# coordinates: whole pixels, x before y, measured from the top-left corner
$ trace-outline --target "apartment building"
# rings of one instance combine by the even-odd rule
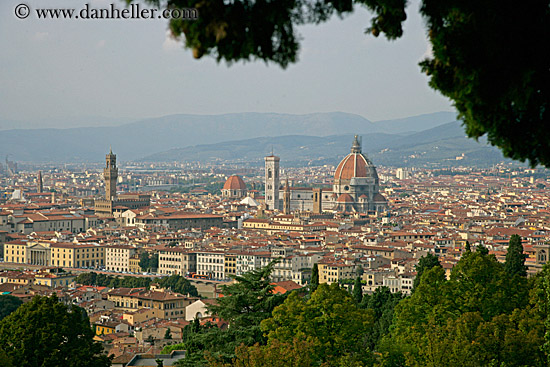
[[[197,274],[210,277],[212,279],[221,280],[225,279],[225,253],[222,251],[201,251],[196,251],[196,258]]]
[[[322,260],[318,263],[319,279],[319,283],[326,283],[328,284],[337,283],[342,280],[354,279],[356,275],[354,265],[349,264],[339,261],[332,261]]]
[[[197,254],[188,250],[187,248],[175,247],[159,251],[159,265],[158,272],[161,274],[166,274],[171,275],[176,274],[185,276],[189,272],[196,272],[197,264]]]
[[[105,266],[107,270],[119,272],[130,272],[130,258],[135,254],[137,250],[135,247],[128,245],[114,245],[110,246],[105,246]]]
[[[177,293],[154,290],[148,290],[144,288],[117,288],[110,290],[107,294],[107,299],[114,302],[115,308],[127,311],[133,311],[144,308],[148,308],[152,310],[153,316],[161,319],[176,318],[185,318],[185,308],[197,299],[189,298]]]
[[[63,243],[50,243],[51,255],[51,265],[55,266],[79,268],[85,267],[92,268],[96,268],[105,265],[105,246],[97,244],[85,244]]]

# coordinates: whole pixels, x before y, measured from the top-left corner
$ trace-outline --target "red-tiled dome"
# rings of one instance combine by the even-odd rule
[[[246,190],[246,186],[244,182],[240,176],[234,175],[228,178],[223,187],[223,190]]]
[[[362,154],[360,141],[356,135],[352,144],[351,153],[344,158],[337,167],[335,173],[334,178],[335,182],[342,180],[349,180],[352,178],[356,177],[360,178],[369,177],[377,179],[376,170],[370,161]]]
[[[381,194],[380,193],[376,193],[374,196],[373,201],[376,202],[385,202],[387,201],[385,197]]]
[[[345,203],[349,203],[354,202],[354,200],[352,196],[346,193],[342,194],[338,197],[337,202]]]
[[[344,179],[350,179],[354,177],[367,177],[367,174],[369,163],[364,156],[360,153],[350,153],[341,161],[336,170],[334,175],[335,180]]]

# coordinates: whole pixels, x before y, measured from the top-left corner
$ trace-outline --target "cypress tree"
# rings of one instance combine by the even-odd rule
[[[354,284],[353,291],[352,295],[357,304],[360,304],[362,300],[363,296],[362,290],[362,286],[361,277],[359,276],[357,276]]]
[[[311,279],[310,291],[313,293],[317,288],[319,284],[319,277],[318,264],[316,263],[313,265]]]
[[[507,273],[511,276],[520,275],[518,276],[527,277],[527,268],[525,265],[525,260],[526,256],[523,251],[522,241],[520,236],[516,234],[511,236],[505,262],[505,269]]]

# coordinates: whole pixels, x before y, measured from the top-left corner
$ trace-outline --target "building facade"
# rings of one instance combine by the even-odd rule
[[[196,272],[196,253],[188,251],[188,249],[175,247],[159,251],[159,268],[158,273],[163,274],[173,275],[175,274],[184,276],[188,273],[192,272]]]
[[[279,168],[280,158],[271,154],[270,156],[265,157],[265,202],[268,210],[276,210],[280,209],[279,194],[280,189]]]
[[[137,249],[134,247],[127,245],[115,245],[111,246],[106,246],[105,251],[105,266],[107,270],[119,272],[130,272],[130,258],[136,253]]]

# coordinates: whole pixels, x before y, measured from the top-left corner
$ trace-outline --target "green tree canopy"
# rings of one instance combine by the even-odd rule
[[[189,280],[182,276],[178,275],[172,275],[167,277],[156,279],[160,286],[164,288],[167,288],[175,292],[180,293],[186,295],[188,294],[193,297],[198,297],[198,292],[195,286],[191,284]]]
[[[373,359],[372,353],[367,348],[367,335],[372,332],[374,322],[373,311],[358,308],[350,295],[335,283],[331,285],[320,284],[318,288],[308,300],[297,293],[292,293],[285,302],[273,311],[273,316],[265,320],[261,323],[262,330],[268,335],[268,346],[273,342],[284,343],[295,339],[304,340],[312,345],[313,359],[333,365],[337,364],[343,359],[364,363],[371,363]]]
[[[180,275],[173,275],[161,278],[156,278],[129,276],[120,277],[118,276],[112,276],[90,272],[90,273],[81,273],[75,280],[77,284],[100,286],[104,286],[112,288],[126,287],[127,288],[139,288],[143,287],[148,288],[153,282],[157,282],[162,287],[184,295],[188,294],[193,297],[198,297],[199,293],[195,286],[186,278]]]
[[[78,307],[73,305],[69,307],[59,302],[56,296],[44,297],[36,296],[29,302],[21,306],[14,312],[0,321],[0,347],[12,360],[14,365],[20,367],[56,367],[60,366],[73,367],[107,367],[111,365],[110,358],[102,354],[102,345],[93,341],[94,334],[85,311]]]
[[[509,245],[506,256],[505,267],[506,272],[512,276],[518,275],[523,277],[527,277],[527,268],[525,264],[526,254],[525,256],[520,235],[515,234],[511,236],[509,241]]]
[[[396,306],[393,328],[390,335],[382,341],[381,346],[385,360],[396,361],[396,365],[417,366],[474,366],[485,365],[512,366],[539,365],[544,355],[540,353],[544,331],[543,318],[536,303],[528,294],[534,281],[519,277],[511,277],[493,255],[489,255],[482,251],[465,253],[459,262],[453,269],[450,280],[445,279],[444,270],[440,267],[435,267],[425,272],[417,289],[410,297],[403,300]]]
[[[229,322],[229,328],[222,330],[215,326],[208,325],[197,327],[191,326],[184,342],[180,344],[171,346],[164,351],[183,349],[187,350],[186,358],[181,361],[180,366],[199,366],[205,363],[205,353],[220,359],[224,363],[230,362],[235,355],[236,347],[240,345],[252,346],[256,343],[265,343],[265,338],[260,327],[261,321],[271,316],[273,309],[282,303],[286,297],[280,294],[273,293],[274,286],[270,284],[270,275],[276,262],[272,262],[265,267],[257,270],[253,270],[235,278],[236,282],[220,287],[224,297],[217,298],[217,304],[207,306],[210,314]]]
[[[272,310],[283,301],[285,297],[280,294],[274,294],[270,278],[275,262],[271,262],[269,265],[258,270],[253,270],[235,278],[236,282],[228,285],[221,286],[221,290],[225,297],[217,298],[217,303],[208,307],[209,311],[227,321],[234,327],[251,327],[256,324],[259,328],[259,323],[264,319],[271,316]]]
[[[13,367],[12,358],[6,354],[4,350],[0,348],[0,365],[4,367]]]
[[[416,266],[416,270],[417,274],[414,280],[413,285],[413,290],[416,289],[421,280],[422,275],[425,271],[430,269],[436,266],[441,267],[441,265],[438,256],[429,253],[424,256],[420,258]]]
[[[23,302],[18,298],[10,295],[0,295],[0,320],[1,320],[17,309]]]
[[[430,77],[429,85],[453,101],[469,137],[476,138],[486,135],[489,142],[500,148],[505,156],[535,165],[539,163],[550,167],[550,129],[548,129],[550,89],[549,58],[544,51],[546,42],[550,37],[550,19],[549,0],[532,1],[488,0],[481,3],[464,0],[421,0],[420,10],[425,22],[433,54],[420,63],[422,71]],[[185,36],[185,46],[193,50],[194,58],[209,55],[228,62],[257,59],[278,64],[284,68],[298,60],[299,42],[298,25],[324,23],[334,15],[342,16],[364,6],[374,14],[365,33],[384,34],[390,41],[403,35],[402,25],[406,18],[407,0],[295,0],[261,1],[238,0],[232,1],[210,0],[147,0],[154,5],[166,4],[168,8],[196,8],[199,13],[198,20],[170,19],[169,28],[175,37]],[[130,3],[136,0],[125,0]]]
[[[247,347],[243,344],[237,347],[235,358],[230,362],[224,362],[213,358],[209,358],[209,367],[306,367],[319,365],[314,359],[314,346],[310,342],[296,338],[286,342],[280,342],[276,340],[267,345],[256,344],[251,347]]]
[[[143,271],[147,271],[156,270],[158,267],[158,257],[159,257],[158,253],[155,253],[151,254],[148,252],[143,252],[140,254],[140,258],[139,265],[142,270]]]
[[[148,252],[145,251],[141,253],[139,259],[140,259],[139,264],[140,267],[142,271],[148,271],[149,267],[150,258]]]
[[[312,268],[311,280],[310,287],[310,291],[313,292],[316,290],[319,284],[319,274],[318,265],[319,264],[315,263]]]
[[[375,321],[372,333],[367,338],[368,346],[372,349],[377,348],[377,347],[381,340],[388,332],[393,322],[394,311],[395,307],[403,297],[403,293],[392,293],[388,287],[384,286],[382,287],[378,287],[371,295],[365,294],[361,303],[360,308],[369,309],[373,311]]]
[[[354,285],[353,286],[353,290],[352,294],[353,298],[357,304],[360,304],[363,298],[362,285],[361,277],[359,276],[358,275],[355,279]]]

